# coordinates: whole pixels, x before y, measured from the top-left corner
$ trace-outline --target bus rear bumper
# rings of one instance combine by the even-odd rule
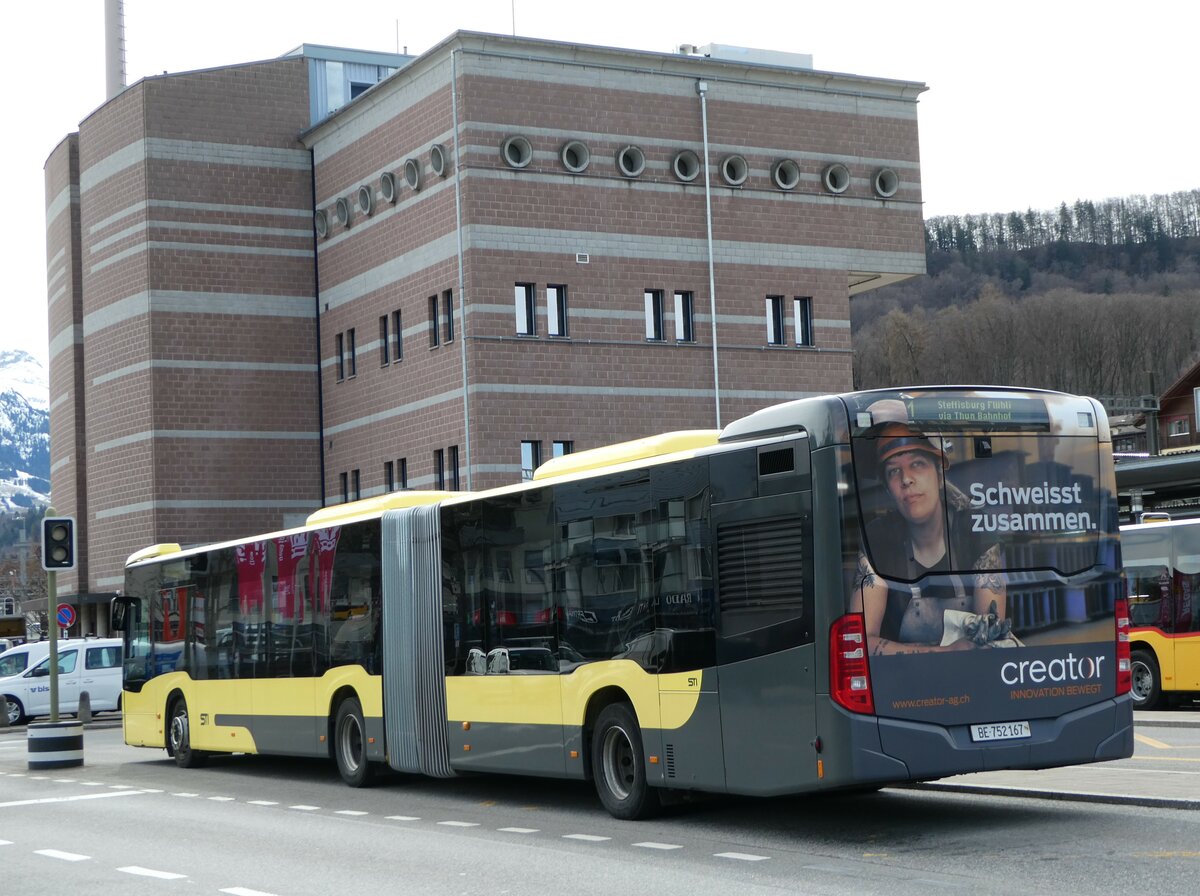
[[[856,718],[852,723],[855,748],[854,774],[857,778],[875,781],[916,781],[976,772],[1015,769],[1039,769],[1126,758],[1133,754],[1133,725],[1130,699],[1126,696],[1087,707],[1056,717],[1029,720],[1032,734],[1029,739],[981,743],[971,741],[969,725],[947,726],[893,719]]]

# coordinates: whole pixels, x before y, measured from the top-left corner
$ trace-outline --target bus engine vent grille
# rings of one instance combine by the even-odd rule
[[[720,526],[717,535],[717,561],[721,606],[724,611],[798,607],[802,605],[804,572],[803,541],[803,519],[799,515]]]
[[[758,457],[759,475],[763,476],[793,472],[795,468],[793,447],[789,445],[784,448],[761,452]]]
[[[664,756],[666,775],[669,778],[675,778],[675,752],[673,744],[665,744]]]

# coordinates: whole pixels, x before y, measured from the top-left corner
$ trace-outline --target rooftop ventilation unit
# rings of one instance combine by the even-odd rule
[[[717,60],[809,70],[813,70],[813,58],[812,54],[791,53],[760,49],[747,48],[713,43],[698,48],[697,51],[700,55]]]

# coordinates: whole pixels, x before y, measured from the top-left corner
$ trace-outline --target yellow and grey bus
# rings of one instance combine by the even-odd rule
[[[672,433],[555,458],[528,481],[483,492],[397,492],[318,510],[299,528],[208,546],[158,545],[131,556],[112,622],[126,637],[124,736],[128,744],[166,749],[183,768],[229,752],[329,757],[349,785],[362,786],[381,768],[433,776],[491,772],[592,780],[604,806],[618,818],[639,818],[688,791],[764,795],[876,787],[991,769],[1039,768],[1128,757],[1133,746],[1128,643],[1110,436],[1102,408],[1091,399],[1040,391],[955,386],[809,397],[763,409],[716,431]]]
[[[1200,566],[1200,518],[1170,521],[1148,522],[1121,527],[1121,536],[1131,624],[1132,698],[1137,709],[1154,709],[1170,698],[1200,694]]]

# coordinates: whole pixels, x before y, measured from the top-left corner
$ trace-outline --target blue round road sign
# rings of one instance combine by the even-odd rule
[[[74,608],[68,604],[59,604],[55,613],[59,627],[68,628],[74,624],[76,620],[76,614]]]

